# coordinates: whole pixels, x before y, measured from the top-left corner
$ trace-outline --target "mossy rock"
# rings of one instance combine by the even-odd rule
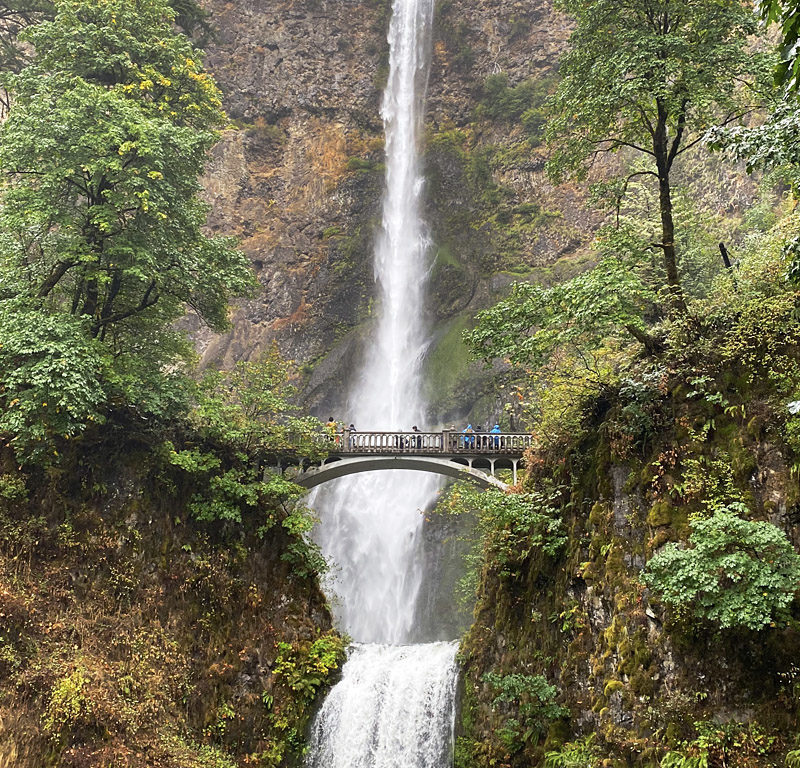
[[[604,690],[604,697],[608,698],[615,693],[624,689],[625,685],[622,681],[618,680],[611,680],[606,683]]]
[[[673,509],[667,501],[662,500],[654,503],[649,512],[647,518],[648,524],[653,527],[660,527],[670,525],[672,521],[673,513]]]
[[[607,522],[611,511],[609,505],[598,501],[592,507],[589,516],[589,522],[595,526],[601,526]]]

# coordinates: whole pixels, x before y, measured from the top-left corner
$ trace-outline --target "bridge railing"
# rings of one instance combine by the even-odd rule
[[[439,432],[365,432],[345,430],[329,437],[333,444],[332,448],[335,453],[348,454],[391,454],[402,453],[432,455],[440,454],[491,455],[521,455],[533,443],[533,437],[529,434],[491,433],[467,433],[447,431]]]

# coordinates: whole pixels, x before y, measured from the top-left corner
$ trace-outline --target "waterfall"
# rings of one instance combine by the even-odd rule
[[[424,473],[383,472],[340,479],[311,499],[321,521],[315,535],[332,568],[325,585],[340,628],[354,639],[339,683],[331,690],[313,724],[307,764],[311,768],[444,768],[451,760],[454,700],[457,674],[455,659],[457,643],[415,644],[414,618],[422,579],[421,536],[424,509],[433,501],[439,482]],[[390,71],[382,103],[386,142],[386,175],[381,228],[375,244],[375,275],[380,291],[380,313],[360,375],[350,391],[348,421],[369,430],[408,430],[416,424],[424,429],[425,404],[422,392],[421,364],[425,349],[424,301],[430,254],[429,236],[421,214],[424,184],[418,150],[423,121],[434,0],[394,0],[389,33]]]
[[[453,690],[457,673],[452,642],[405,646],[357,645],[352,648],[339,684],[333,688],[313,725],[311,737],[312,750],[309,764],[316,768],[443,768],[451,759],[454,701]]]

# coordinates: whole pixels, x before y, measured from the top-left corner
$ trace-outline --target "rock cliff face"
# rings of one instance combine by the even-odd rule
[[[194,493],[163,462],[163,454],[142,439],[99,430],[57,469],[21,473],[7,450],[0,456],[0,767],[31,768],[53,765],[75,768],[148,765],[157,768],[207,768],[245,764],[277,766],[302,749],[301,733],[311,713],[317,684],[299,694],[294,677],[319,673],[341,650],[341,640],[331,632],[331,616],[314,574],[301,572],[287,561],[291,541],[280,526],[264,532],[264,508],[236,528],[194,521],[186,505]]]
[[[535,457],[525,484],[527,489],[558,486],[565,492],[558,513],[563,519],[567,543],[556,558],[537,551],[510,565],[495,560],[484,564],[473,626],[463,642],[464,690],[456,768],[539,765],[544,752],[551,752],[551,765],[657,766],[670,749],[696,760],[705,754],[708,766],[783,766],[786,751],[793,748],[796,719],[796,661],[800,640],[795,617],[755,632],[742,627],[721,629],[710,621],[698,622],[664,606],[641,579],[645,563],[669,541],[686,541],[697,502],[675,501],[670,495],[693,457],[703,469],[703,481],[709,489],[723,477],[746,499],[753,518],[768,521],[784,530],[797,548],[798,488],[789,467],[789,452],[773,425],[780,419],[754,397],[750,421],[721,417],[711,438],[704,443],[694,442],[686,425],[698,422],[699,407],[677,389],[668,403],[675,416],[644,453],[621,460],[607,434],[615,415],[600,418],[582,439],[556,457]],[[543,675],[557,686],[559,703],[566,706],[564,717],[545,724],[538,738],[520,732],[521,710],[499,701],[490,675]],[[707,763],[672,762],[682,766]]]
[[[342,409],[347,373],[357,364],[373,309],[372,242],[379,223],[383,165],[380,97],[388,66],[386,32],[391,10],[390,0],[284,0],[267,4],[253,0],[208,3],[217,35],[206,60],[221,85],[232,125],[215,151],[204,183],[212,206],[211,228],[239,237],[259,274],[259,294],[238,306],[232,331],[223,337],[200,337],[206,361],[225,365],[254,356],[275,338],[284,352],[305,366],[308,404],[320,414]],[[430,81],[426,145],[429,220],[433,236],[431,286],[433,338],[429,364],[433,400],[431,421],[454,417],[485,395],[492,401],[485,378],[473,375],[466,390],[454,373],[467,368],[458,338],[473,311],[516,276],[529,274],[581,249],[597,220],[585,212],[579,194],[567,188],[554,190],[545,182],[539,138],[541,118],[537,111],[548,89],[568,27],[547,2],[441,0],[437,3]],[[454,399],[463,406],[444,407]]]

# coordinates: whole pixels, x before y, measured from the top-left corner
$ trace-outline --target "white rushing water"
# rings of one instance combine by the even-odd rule
[[[352,648],[340,683],[333,688],[313,725],[308,765],[312,768],[441,768],[451,763],[451,738],[454,716],[454,692],[458,670],[454,658],[455,643],[434,643],[407,646],[357,645]]]
[[[317,493],[311,502],[322,520],[315,535],[332,569],[326,585],[340,627],[358,643],[350,649],[340,682],[330,691],[313,724],[307,762],[308,768],[445,768],[452,763],[452,740],[456,679],[456,643],[413,644],[416,604],[425,569],[421,556],[422,511],[432,502],[439,484],[431,475],[386,471],[340,479]],[[389,34],[390,72],[382,104],[386,141],[386,177],[382,221],[375,248],[375,274],[380,290],[380,314],[361,374],[350,393],[347,420],[366,430],[409,430],[413,425],[426,429],[420,365],[425,351],[424,303],[430,244],[421,213],[424,186],[418,152],[427,83],[433,0],[394,0]]]
[[[421,214],[423,181],[418,152],[427,79],[433,0],[395,0],[390,28],[390,73],[382,104],[386,141],[386,180],[381,228],[375,246],[375,273],[380,292],[379,318],[360,375],[350,394],[347,421],[368,430],[408,430],[416,424],[424,429],[425,409],[420,368],[425,349],[424,306],[426,276],[429,270],[429,241]],[[416,600],[422,576],[419,551],[422,511],[430,502],[438,485],[434,476],[399,471],[349,477],[318,493],[312,502],[322,519],[316,536],[333,570],[325,589],[334,596],[334,609],[341,626],[358,642],[402,643],[412,640]]]

